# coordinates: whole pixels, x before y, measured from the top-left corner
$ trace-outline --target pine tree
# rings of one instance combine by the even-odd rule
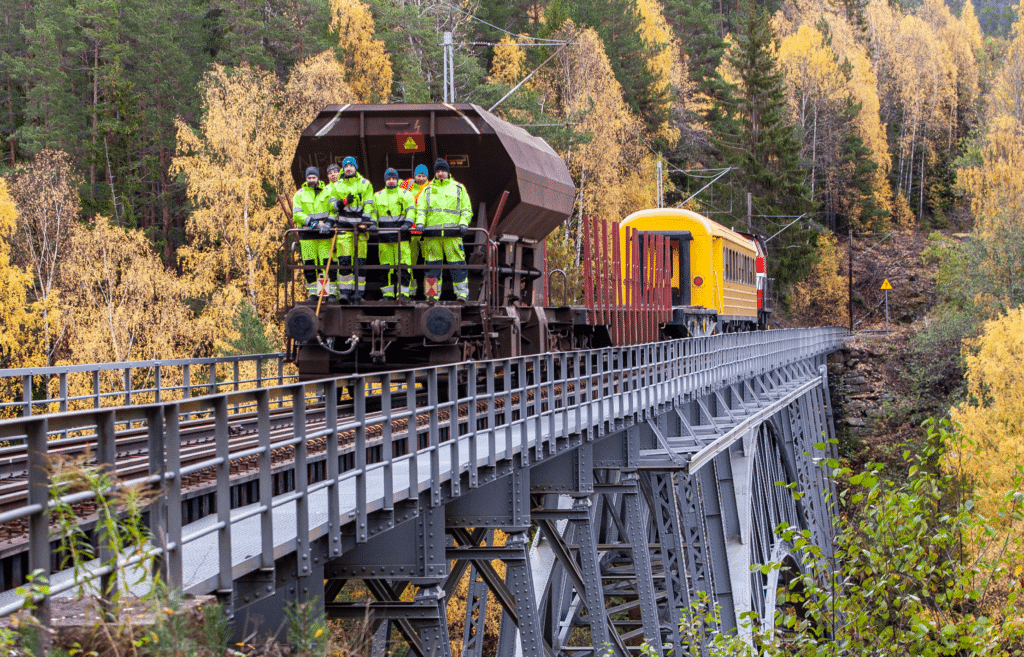
[[[31,8],[28,0],[20,0],[16,2],[7,2],[0,6],[0,143],[0,165],[14,166],[19,156],[18,142],[15,135],[24,118],[25,102],[24,86],[14,73],[17,60],[22,56],[26,49],[25,39],[21,28],[26,23]]]

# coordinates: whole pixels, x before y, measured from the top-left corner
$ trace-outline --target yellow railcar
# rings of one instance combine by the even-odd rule
[[[620,244],[626,244],[626,231],[631,229],[643,234],[664,235],[671,242],[673,319],[662,327],[667,337],[699,336],[713,333],[743,331],[766,327],[769,310],[764,308],[764,280],[763,251],[754,238],[736,232],[692,211],[671,208],[641,210],[630,215],[620,224]]]

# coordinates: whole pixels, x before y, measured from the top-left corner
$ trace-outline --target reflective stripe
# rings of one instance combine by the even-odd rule
[[[430,204],[431,186],[426,188],[425,206],[426,204],[425,214],[438,213],[461,215],[461,194],[463,187],[461,184],[451,183],[456,185],[456,199],[457,201],[455,210],[440,208],[432,208]]]

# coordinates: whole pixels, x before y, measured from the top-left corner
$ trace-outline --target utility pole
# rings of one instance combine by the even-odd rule
[[[853,294],[853,274],[852,270],[853,256],[853,233],[852,229],[849,229],[849,239],[848,258],[849,262],[848,269],[848,303],[849,329],[852,335],[854,327],[853,312],[852,306],[853,302],[852,296]]]
[[[747,194],[747,233],[752,235],[752,195],[749,191]]]
[[[455,99],[454,66],[454,50],[453,33],[449,31],[443,32],[443,47],[444,87],[443,94],[444,102],[449,103],[453,103]]]
[[[657,162],[657,181],[656,185],[657,189],[657,207],[660,208],[664,207],[663,194],[663,166],[661,158]]]

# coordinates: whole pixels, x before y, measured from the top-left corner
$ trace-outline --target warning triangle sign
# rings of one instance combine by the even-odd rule
[[[889,279],[885,279],[880,289],[883,290],[889,290],[893,289],[891,285],[888,280]]]
[[[410,136],[408,136],[404,144],[404,148],[412,150],[417,148],[416,140]]]

